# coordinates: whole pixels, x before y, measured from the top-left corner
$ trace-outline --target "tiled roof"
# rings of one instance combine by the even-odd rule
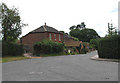
[[[67,38],[74,39],[72,37],[66,34],[64,34],[64,39]]]
[[[54,28],[46,25],[46,24],[30,32],[32,33],[45,32],[51,32],[58,33],[62,33],[60,32]]]
[[[75,47],[73,46],[77,47],[75,46],[80,46],[80,43],[82,42],[78,41],[72,41],[70,42],[64,42],[65,46],[70,47],[70,46]]]

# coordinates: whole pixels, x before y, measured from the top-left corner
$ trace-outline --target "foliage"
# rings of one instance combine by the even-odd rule
[[[3,57],[8,56],[18,56],[23,54],[23,46],[21,45],[16,44],[12,43],[4,42],[2,44],[2,55]]]
[[[21,19],[19,15],[19,11],[15,8],[14,7],[11,9],[10,9],[5,5],[7,4],[2,3],[0,6],[2,9],[2,14],[1,12],[2,16],[2,24],[1,22],[2,26],[2,32],[3,38],[2,39],[6,42],[12,42],[20,36],[22,32],[21,29],[23,26],[26,26],[26,24],[23,24],[21,21]]]
[[[64,33],[66,32],[63,31],[58,31]]]
[[[90,46],[91,48],[95,48],[97,51],[98,47],[98,43],[99,39],[91,39],[90,42]]]
[[[81,22],[81,24],[79,24],[76,26],[74,25],[69,28],[70,30],[77,29],[85,29],[86,27],[85,22]]]
[[[100,37],[95,30],[86,28],[81,30],[79,29],[74,29],[70,31],[70,35],[77,38],[81,41],[86,42],[90,42],[91,39],[95,39],[100,38]]]
[[[74,37],[79,38],[80,30],[81,29],[72,29],[69,33],[70,35]]]
[[[79,41],[79,39],[75,37],[72,37],[75,41]]]
[[[118,33],[117,29],[116,28],[115,26],[114,28],[112,23],[110,23],[112,24],[108,23],[108,35],[107,36],[117,35]]]
[[[71,30],[76,28],[76,26],[74,25],[69,28]]]
[[[76,47],[76,48],[79,52],[79,54],[86,54],[89,50],[87,47],[89,46],[87,42],[82,42],[84,43],[80,43],[79,47]],[[83,48],[82,49],[82,47],[83,47]]]
[[[63,43],[54,42],[50,40],[44,40],[41,42],[37,42],[34,46],[34,53],[35,55],[44,54],[57,53],[59,53],[63,51],[64,45]]]
[[[120,52],[119,54],[120,46],[120,36],[118,35],[113,35],[115,36],[106,37],[99,40],[98,49],[98,53],[100,58],[104,58],[113,59],[120,59],[120,54],[119,56]]]
[[[8,56],[10,57],[6,56],[8,57],[2,57],[2,63],[13,61],[22,60],[27,59],[31,59],[29,57],[19,56]]]

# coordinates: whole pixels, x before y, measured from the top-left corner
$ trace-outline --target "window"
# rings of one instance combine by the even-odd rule
[[[61,41],[61,37],[59,33],[59,41]]]
[[[56,34],[54,34],[54,37],[56,41]]]
[[[52,40],[52,34],[50,32],[49,37],[49,39]]]

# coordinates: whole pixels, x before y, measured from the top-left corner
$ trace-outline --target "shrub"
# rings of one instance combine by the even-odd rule
[[[97,50],[98,49],[98,45],[99,39],[91,39],[90,42],[90,46],[91,48],[95,48]]]
[[[35,44],[34,45],[34,55],[45,54],[58,53],[62,52],[64,47],[64,44],[62,43],[55,42],[48,40],[43,40],[42,42],[38,42]]]
[[[80,54],[86,54],[88,52],[85,44],[83,44],[83,48],[81,49]]]
[[[23,50],[23,45],[20,45],[12,43],[3,42],[2,45],[2,54],[3,58],[5,56],[15,56],[22,55],[24,51]]]
[[[79,54],[86,54],[87,53],[89,49],[87,47],[89,46],[87,42],[83,42],[82,44],[81,42],[79,47],[76,47],[79,52]],[[82,47],[83,45],[83,49]]]
[[[120,59],[119,50],[120,52],[120,36],[114,35],[116,36],[114,36],[103,38],[99,40],[98,49],[98,54],[100,58],[104,58],[113,59]]]

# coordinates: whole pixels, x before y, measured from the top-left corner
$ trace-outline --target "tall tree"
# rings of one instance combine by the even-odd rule
[[[76,29],[81,29],[81,25],[79,23],[76,27]]]
[[[112,23],[108,23],[108,35],[107,36],[117,35],[118,33],[118,29],[117,31],[116,27],[114,27]]]
[[[86,28],[85,22],[81,22],[81,27],[82,29]]]
[[[74,25],[69,28],[71,30],[76,28],[76,26]]]
[[[81,22],[81,24],[79,24],[76,26],[74,25],[69,28],[70,30],[75,29],[80,29],[81,30],[86,28],[85,22]]]
[[[2,26],[2,32],[3,38],[2,39],[7,42],[13,42],[15,40],[20,36],[22,32],[21,28],[27,25],[27,24],[22,23],[21,20],[19,13],[19,11],[15,8],[14,7],[10,9],[8,8],[6,4],[2,3],[0,6],[2,9],[1,13],[2,15],[2,19],[1,17],[2,21],[1,20],[2,24],[1,22]]]
[[[91,39],[95,39],[100,38],[100,37],[95,30],[86,28],[85,29],[79,30],[80,29],[75,29],[70,31],[70,35],[77,38],[81,41],[86,42],[90,42]]]

